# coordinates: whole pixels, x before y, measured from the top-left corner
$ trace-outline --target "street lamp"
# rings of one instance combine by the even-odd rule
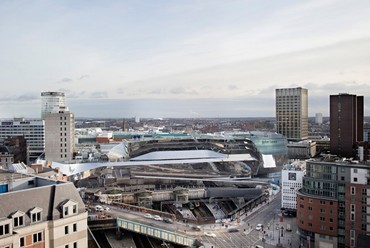
[[[273,223],[272,227],[273,231],[272,240],[274,240],[274,234],[275,224],[274,220],[275,222],[275,218],[276,214],[274,212]]]

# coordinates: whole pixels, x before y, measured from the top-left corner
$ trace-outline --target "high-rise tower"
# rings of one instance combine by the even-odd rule
[[[70,161],[73,159],[74,145],[74,137],[75,123],[74,114],[65,107],[60,107],[58,110],[56,109],[52,112],[45,114],[45,159],[49,161],[62,162],[66,161]]]
[[[41,119],[45,120],[45,114],[48,113],[52,112],[54,108],[65,107],[65,94],[61,92],[42,92],[41,95]]]
[[[308,138],[308,90],[300,87],[296,88],[290,88],[276,89],[276,125],[277,133],[283,134],[289,140],[304,140]]]
[[[351,157],[355,155],[356,142],[363,141],[364,104],[364,100],[363,96],[359,96],[348,94],[340,94],[338,95],[330,95],[330,149],[331,153],[339,156],[346,157]]]

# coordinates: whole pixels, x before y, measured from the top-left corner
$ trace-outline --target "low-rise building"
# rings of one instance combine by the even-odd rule
[[[288,155],[289,159],[308,159],[314,157],[316,154],[316,141],[306,140],[305,141],[293,142],[289,142],[287,145],[288,151]]]
[[[85,206],[79,194],[72,183],[57,181],[44,178],[0,170],[0,247],[36,247],[75,248],[84,248],[88,247],[87,214],[85,210]]]

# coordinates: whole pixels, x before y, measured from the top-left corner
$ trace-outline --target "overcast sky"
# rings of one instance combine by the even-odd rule
[[[39,96],[42,91],[65,91],[67,104],[76,117],[109,117],[126,118],[135,116],[148,117],[275,117],[275,88],[302,87],[309,89],[309,116],[320,112],[327,117],[329,113],[329,95],[341,93],[357,94],[365,96],[365,114],[370,116],[370,0],[319,0],[315,1],[277,0],[268,1],[260,0],[158,0],[124,1],[79,0],[61,1],[5,0],[0,2],[0,118],[24,117],[31,118],[40,118],[41,101]]]

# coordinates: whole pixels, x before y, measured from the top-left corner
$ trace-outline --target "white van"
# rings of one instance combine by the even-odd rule
[[[287,224],[286,229],[287,232],[291,232],[292,231],[291,226],[290,224]]]

